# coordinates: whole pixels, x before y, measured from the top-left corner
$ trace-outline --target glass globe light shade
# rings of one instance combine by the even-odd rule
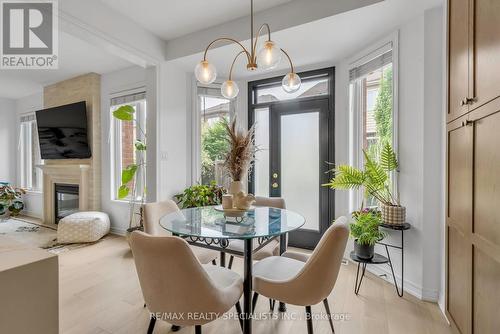
[[[205,84],[209,84],[214,82],[216,78],[217,75],[215,66],[211,64],[206,60],[202,61],[196,65],[195,70],[195,74],[196,78],[200,83]]]
[[[239,89],[236,83],[237,82],[235,82],[231,80],[228,80],[224,82],[221,87],[221,91],[222,95],[226,98],[231,99],[235,98],[238,94],[239,93]]]
[[[281,50],[277,47],[275,43],[271,41],[266,41],[264,44],[262,49],[258,51],[257,58],[257,64],[259,68],[266,69],[273,69],[278,65],[281,60]]]
[[[301,84],[301,80],[299,76],[295,73],[291,72],[284,76],[282,82],[282,87],[285,92],[289,93],[293,93],[297,91],[300,88]]]

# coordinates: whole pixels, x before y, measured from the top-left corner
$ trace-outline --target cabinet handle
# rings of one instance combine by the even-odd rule
[[[460,101],[460,106],[465,106],[467,104],[466,99],[468,98],[465,98]]]
[[[467,121],[462,121],[462,126],[472,126],[474,123],[474,121],[470,120],[465,120]]]
[[[470,105],[474,103],[474,101],[475,103],[477,99],[475,97],[469,98],[471,97],[467,97],[465,100],[466,104]]]

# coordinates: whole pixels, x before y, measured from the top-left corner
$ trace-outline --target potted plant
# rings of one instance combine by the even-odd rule
[[[354,251],[356,256],[362,259],[371,259],[374,255],[374,247],[375,243],[383,239],[385,236],[384,232],[379,231],[379,227],[381,220],[380,212],[368,209],[353,212],[352,215],[354,222],[350,224],[350,233],[354,240]]]
[[[241,129],[237,127],[237,121],[235,117],[230,125],[226,120],[224,124],[227,132],[227,139],[229,144],[229,148],[224,161],[224,167],[231,178],[232,181],[229,189],[229,193],[235,195],[242,191],[243,187],[243,179],[248,173],[255,158],[256,148],[254,144],[254,128],[253,126],[247,131]]]
[[[123,105],[113,111],[113,116],[117,119],[123,122],[134,122],[137,130],[142,138],[134,142],[134,151],[136,158],[135,163],[130,164],[123,168],[121,174],[121,183],[118,189],[118,199],[128,199],[130,211],[129,225],[126,236],[128,241],[131,233],[135,230],[143,230],[143,209],[146,193],[146,163],[145,158],[147,147],[146,141],[147,137],[145,132],[134,117],[135,109],[132,105]]]
[[[187,188],[180,194],[175,195],[174,198],[181,209],[213,205],[217,205],[221,204],[222,199],[222,195],[228,192],[223,187],[219,186],[214,182],[209,185],[205,185],[199,184],[191,186]]]
[[[365,161],[363,170],[347,165],[341,165],[337,166],[332,170],[334,176],[329,183],[325,184],[333,189],[359,189],[363,187],[366,193],[377,199],[380,205],[382,222],[389,224],[403,224],[406,219],[406,208],[400,205],[399,198],[392,190],[390,173],[398,169],[398,161],[394,152],[390,144],[386,143],[381,149],[377,159],[363,150]]]
[[[11,186],[7,184],[2,184],[0,187],[0,216],[4,216],[8,214],[13,217],[17,216],[24,208],[24,203],[22,197],[26,192],[24,189]]]

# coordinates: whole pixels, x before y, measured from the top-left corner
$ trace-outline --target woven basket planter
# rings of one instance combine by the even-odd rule
[[[380,208],[381,210],[381,215],[383,223],[387,224],[396,225],[400,225],[405,223],[406,221],[406,208],[403,206],[390,206],[382,204]]]

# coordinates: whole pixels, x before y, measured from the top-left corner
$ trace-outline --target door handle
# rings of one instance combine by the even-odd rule
[[[278,188],[279,186],[277,182],[273,182],[275,183],[272,183],[272,188]]]

